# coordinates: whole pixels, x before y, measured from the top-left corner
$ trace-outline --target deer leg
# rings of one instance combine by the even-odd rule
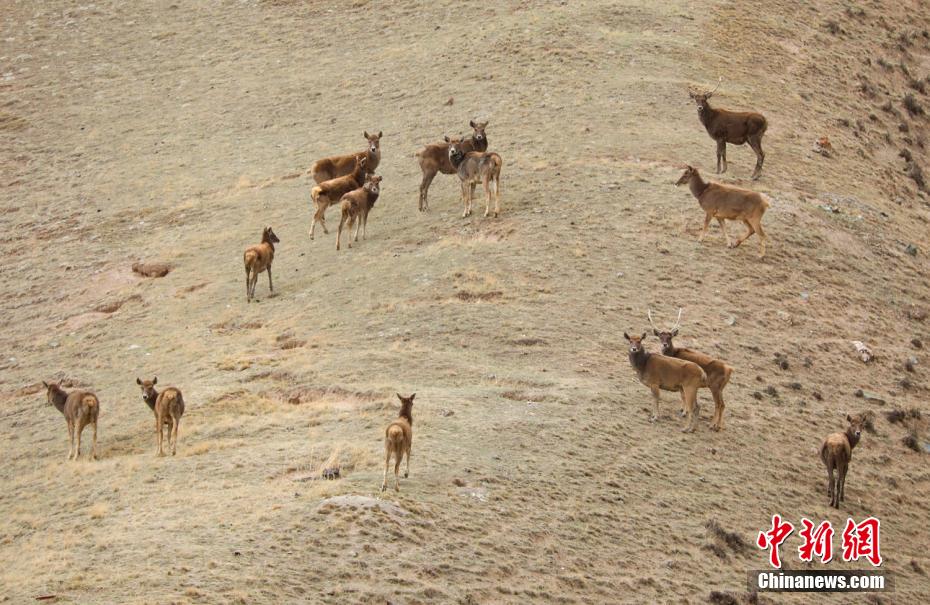
[[[474,199],[474,195],[477,183],[473,182],[469,185],[468,202],[468,214],[471,215],[472,213],[472,208]]]
[[[846,478],[848,470],[848,463],[842,462],[840,467],[838,475],[838,484],[837,488],[838,496],[838,502],[845,502],[845,486]]]
[[[245,266],[245,281],[247,297],[247,303],[250,299],[249,282],[249,267]]]
[[[726,244],[728,248],[732,248],[733,246],[728,233],[726,227],[725,219],[721,218],[722,217],[717,217],[718,222],[725,237]]]
[[[78,460],[80,455],[81,445],[81,434],[83,430],[85,425],[83,420],[79,420],[76,426],[76,448],[74,456],[74,460]]]
[[[500,207],[500,177],[499,173],[495,179],[495,218],[499,217]]]
[[[320,215],[320,209],[319,202],[315,199],[313,199],[314,213],[309,234],[312,241],[314,238],[315,227]]]
[[[486,204],[485,217],[488,217],[490,213],[491,197],[490,179],[486,178],[484,181],[484,186],[486,193]]]
[[[760,240],[759,247],[759,257],[763,259],[765,255],[766,241],[766,236],[762,228],[761,221],[761,216],[756,222],[754,226],[754,230],[758,235]]]
[[[724,413],[725,405],[722,394],[722,388],[717,388],[712,391],[715,404],[715,411],[712,426],[713,430],[718,431],[722,430],[723,426],[722,418]]]
[[[834,471],[833,466],[829,463],[827,463],[828,483],[828,496],[831,502],[831,507],[833,504],[834,482]]]
[[[363,211],[362,216],[362,239],[367,241],[367,223],[368,213]]]
[[[272,275],[272,269],[270,263],[267,269],[269,285],[270,292],[272,293],[274,292],[273,288]]]
[[[97,460],[97,444],[98,422],[94,419],[93,426],[93,431],[92,448],[90,456],[91,456],[91,460]]]
[[[362,226],[362,217],[357,215],[356,220],[355,230],[354,241],[357,242],[358,238],[359,232]]]
[[[176,453],[176,448],[178,436],[179,419],[175,417],[173,419],[172,431],[171,446],[171,453],[173,457]]]
[[[156,419],[157,441],[157,456],[164,456],[163,445],[163,435],[165,424],[165,420],[163,415],[159,414]]]
[[[748,137],[748,142],[751,147],[757,156],[757,162],[751,178],[756,181],[760,177],[765,155],[761,146],[761,137],[758,136]]]
[[[727,169],[726,152],[726,140],[717,140],[717,173],[720,174],[725,173]]]
[[[433,171],[434,172],[424,172],[420,187],[419,211],[424,212],[429,210],[428,201],[428,190],[437,172]]]
[[[683,391],[679,391],[681,400],[681,408],[679,412],[679,417],[684,417],[686,414],[686,403],[684,391],[682,390]]]
[[[67,422],[69,437],[69,449],[68,453],[67,460],[71,460],[73,456],[74,444],[74,432],[75,428],[74,424],[70,419]]]
[[[737,239],[737,240],[733,246],[734,248],[739,246],[748,238],[756,232],[753,226],[749,221],[744,219],[743,222],[747,227],[748,229],[747,233],[743,236]]]
[[[696,404],[696,388],[691,390],[685,394],[685,399],[688,416],[688,424],[681,431],[687,433],[694,432],[695,428],[697,413],[698,412]]]
[[[712,218],[711,214],[707,213],[705,216],[705,219],[702,231],[698,239],[699,243],[703,241],[706,236],[708,232],[710,223]]]
[[[399,470],[401,462],[403,455],[403,450],[395,452],[395,463],[394,467],[395,481],[395,491],[399,493]]]
[[[658,387],[651,387],[651,390],[654,402],[654,410],[651,419],[654,422],[658,420],[659,409],[660,391]]]
[[[386,447],[385,458],[386,456],[385,462],[383,478],[381,489],[383,493],[386,489],[386,483],[387,479],[386,479],[390,461],[391,457],[391,451],[389,447]]]
[[[338,227],[337,236],[336,251],[340,250],[341,246],[341,236],[344,226],[346,222],[346,214],[344,211],[343,213]]]
[[[464,218],[468,216],[467,190],[468,185],[465,181],[461,181],[461,198],[463,205],[463,213],[462,217]]]
[[[409,477],[410,455],[410,449],[409,445],[406,449],[406,469],[404,475],[405,479]]]

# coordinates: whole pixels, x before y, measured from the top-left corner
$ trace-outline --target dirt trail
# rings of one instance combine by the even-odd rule
[[[927,194],[918,190],[912,165],[924,165],[927,116],[901,107],[905,89],[930,110],[919,84],[930,62],[920,3],[871,3],[861,15],[839,2],[797,3],[732,3],[574,1],[485,3],[250,2],[123,4],[106,0],[92,4],[8,2],[0,9],[0,273],[0,413],[6,455],[0,465],[0,586],[11,604],[54,593],[60,602],[584,603],[705,602],[713,589],[745,600],[745,573],[766,563],[751,543],[773,513],[844,523],[847,516],[882,518],[882,546],[901,604],[928,600],[925,527],[930,491],[926,457],[901,445],[906,430],[882,414],[893,407],[926,409],[928,361],[911,339],[928,342]],[[703,218],[689,191],[672,186],[685,161],[713,174],[714,144],[701,129],[685,88],[712,82],[727,74],[716,101],[726,107],[760,109],[769,119],[763,179],[751,184],[752,150],[730,147],[727,182],[756,187],[774,199],[764,221],[770,240],[766,261],[757,260],[755,240],[729,251],[716,225],[702,246],[695,241]],[[677,398],[665,395],[658,424],[648,422],[652,401],[627,364],[623,330],[645,330],[648,307],[667,321],[685,307],[681,343],[718,355],[735,367],[722,433],[709,431],[712,400],[705,392],[697,434],[681,435]],[[369,239],[337,254],[334,233],[311,242],[308,169],[314,158],[361,149],[363,130],[382,130],[381,195],[370,219]],[[429,214],[417,213],[417,149],[445,134],[465,133],[472,117],[487,119],[490,148],[503,156],[501,219],[461,218],[457,182],[440,175],[431,186]],[[36,385],[56,377],[95,389],[101,401],[100,462],[66,463],[66,424]],[[853,455],[844,510],[830,510],[817,451],[824,434],[841,429],[845,412],[880,412]],[[379,502],[383,428],[397,412],[396,392],[417,392],[411,477]],[[153,420],[134,379],[153,376],[182,388],[187,405],[176,458],[154,459]],[[278,235],[274,298],[260,276],[257,304],[245,305],[241,254],[269,224]],[[747,541],[745,550],[722,549],[705,525],[712,518]],[[142,278],[130,268],[138,260],[166,262],[173,268],[163,279]],[[856,358],[850,340],[869,342],[878,358],[867,366]],[[830,160],[811,150],[818,136],[829,136],[838,153]],[[333,464],[342,468],[337,482],[311,480]],[[885,405],[854,397],[857,388],[877,394]],[[812,602],[794,594],[771,602]]]

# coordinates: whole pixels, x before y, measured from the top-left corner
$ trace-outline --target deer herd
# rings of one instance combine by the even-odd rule
[[[725,406],[723,392],[734,370],[730,365],[705,353],[672,344],[680,331],[682,309],[673,327],[661,331],[653,322],[651,308],[646,314],[654,336],[661,342],[661,354],[646,351],[647,333],[624,336],[629,344],[629,361],[639,381],[651,390],[653,404],[652,422],[658,420],[661,391],[679,392],[686,423],[683,432],[694,432],[699,418],[699,391],[707,388],[715,404],[710,429],[722,431]],[[382,177],[374,173],[380,164],[382,131],[372,135],[365,131],[366,148],[359,152],[317,160],[308,171],[315,183],[309,195],[314,209],[308,237],[313,240],[317,222],[328,235],[325,218],[327,208],[338,205],[341,211],[335,250],[341,249],[343,227],[347,229],[348,247],[358,241],[359,231],[366,239],[368,217],[380,195]],[[442,142],[430,144],[415,154],[422,173],[417,209],[422,212],[429,211],[428,190],[436,174],[455,174],[459,177],[464,218],[471,215],[475,188],[482,184],[486,198],[484,216],[500,215],[500,180],[503,161],[499,154],[488,151],[487,121],[469,121],[472,132],[468,137],[445,136]],[[703,241],[713,218],[718,221],[728,247],[735,248],[754,234],[759,238],[759,258],[765,257],[766,236],[761,221],[770,204],[766,195],[728,184],[705,181],[696,167],[688,165],[675,185],[687,185],[706,215],[698,241]],[[760,178],[765,156],[761,142],[768,126],[765,117],[756,112],[737,112],[711,107],[709,101],[716,89],[704,92],[691,89],[688,93],[697,106],[699,120],[716,144],[717,174],[727,171],[726,144],[748,144],[758,157],[751,179]],[[97,428],[101,405],[95,393],[82,390],[64,391],[60,384],[43,382],[49,402],[66,417],[69,437],[69,461],[79,457],[82,431],[90,424],[94,428],[90,459],[97,459]],[[847,415],[848,429],[827,436],[819,453],[828,473],[828,495],[832,506],[837,507],[844,498],[846,478],[852,450],[857,444],[869,414]],[[176,455],[180,422],[186,406],[180,390],[174,387],[156,390],[157,378],[149,380],[136,379],[144,401],[154,416],[157,456],[164,456],[164,433],[172,455]],[[401,405],[398,417],[384,431],[385,465],[381,490],[385,491],[390,463],[394,459],[394,489],[399,490],[399,467],[406,457],[405,479],[409,474],[412,433],[412,410],[415,394],[405,397],[397,394]],[[273,295],[272,266],[278,239],[271,226],[264,227],[260,243],[246,249],[243,255],[247,302],[253,301],[259,274],[267,271],[269,290]],[[746,234],[731,243],[725,221],[742,221],[747,228]]]

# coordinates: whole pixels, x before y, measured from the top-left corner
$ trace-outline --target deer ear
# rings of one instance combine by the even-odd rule
[[[43,381],[42,382],[43,386],[47,389],[49,388],[49,384],[47,382]]]
[[[852,417],[847,412],[846,416],[846,420],[849,422],[852,422]]]
[[[395,393],[399,400],[403,401],[403,397],[398,393]]]
[[[157,377],[158,376],[154,377],[152,383],[153,381],[153,385],[157,384]]]
[[[409,399],[412,400],[415,398],[416,394],[417,393],[413,393],[413,395],[412,393]]]
[[[367,131],[364,131],[364,138],[369,139],[369,133],[368,135]]]
[[[630,339],[629,335],[625,332],[624,331],[623,335],[625,339],[629,341]]]
[[[472,120],[470,120],[469,124],[472,128],[476,128],[475,122]]]
[[[379,131],[378,135],[378,139],[382,138],[383,134],[383,131]]]
[[[448,136],[444,136],[444,139],[446,143],[450,142],[450,140]]]
[[[658,330],[654,328],[653,330],[653,334],[658,337],[659,335],[659,334]]]
[[[645,332],[643,332],[641,338],[641,340],[645,340],[647,336],[647,333]]]
[[[142,383],[142,381],[137,376],[136,381],[137,385],[141,385]]]
[[[673,337],[678,335],[678,328],[674,328],[671,333]]]

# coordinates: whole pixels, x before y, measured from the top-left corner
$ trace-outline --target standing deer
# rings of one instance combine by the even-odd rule
[[[714,182],[705,182],[696,168],[687,166],[685,171],[677,182],[676,187],[688,183],[691,192],[705,212],[705,219],[699,242],[703,242],[708,231],[711,219],[716,218],[723,232],[728,247],[735,248],[755,233],[759,235],[759,257],[763,258],[765,254],[766,236],[761,224],[762,217],[770,205],[767,197],[762,194],[745,189]],[[742,221],[748,228],[747,233],[732,244],[725,223],[725,219]]]
[[[348,224],[348,231],[352,230],[353,223],[356,227],[353,241],[358,241],[359,230],[363,228],[363,239],[367,239],[367,219],[369,214],[380,194],[380,183],[383,177],[375,175],[368,175],[363,186],[343,195],[341,202],[341,220],[338,228],[336,249],[340,251],[341,243],[341,235],[344,225]],[[352,247],[353,239],[349,233],[348,247]]]
[[[419,191],[419,208],[421,212],[429,210],[428,199],[428,189],[437,173],[448,174],[456,174],[456,169],[452,164],[449,157],[449,142],[430,144],[416,154],[422,173],[422,179]],[[472,120],[469,124],[473,130],[473,134],[461,141],[461,149],[464,154],[473,151],[483,152],[487,150],[488,142],[485,131],[488,121],[478,122]]]
[[[176,448],[178,437],[179,424],[185,409],[185,405],[181,391],[174,387],[168,387],[159,393],[155,388],[157,377],[150,380],[142,380],[137,377],[136,382],[142,389],[142,398],[155,415],[156,445],[156,456],[164,456],[163,445],[163,428],[168,431],[168,440],[172,456],[176,455]]]
[[[871,416],[871,411],[853,416],[847,414],[846,419],[849,425],[844,432],[833,433],[827,436],[821,447],[820,456],[827,469],[828,477],[828,496],[831,500],[831,506],[838,509],[841,502],[845,500],[845,483],[852,450],[859,442],[862,429]],[[836,478],[834,481],[834,470],[836,470]]]
[[[502,157],[496,153],[490,152],[464,152],[462,138],[444,138],[449,145],[449,161],[455,168],[461,182],[462,199],[464,207],[462,218],[469,216],[472,212],[472,203],[476,186],[479,182],[483,183],[486,194],[486,210],[484,216],[489,216],[491,200],[491,182],[494,182],[494,199],[495,205],[494,216],[498,218],[500,210],[500,174],[502,166]]]
[[[701,93],[693,89],[688,92],[696,104],[699,118],[710,136],[717,144],[717,173],[721,174],[727,171],[726,144],[740,145],[748,143],[757,156],[757,161],[752,177],[753,181],[760,176],[765,155],[762,149],[761,140],[767,128],[767,120],[762,114],[754,112],[738,112],[713,108],[708,102],[719,86],[721,78],[716,87],[708,92]]]
[[[629,342],[629,360],[639,380],[651,390],[654,402],[654,410],[651,420],[656,422],[659,412],[660,390],[677,391],[681,394],[683,408],[689,417],[687,425],[681,432],[691,432],[695,430],[696,419],[699,414],[699,405],[697,399],[698,388],[705,387],[707,378],[705,372],[695,363],[670,357],[652,354],[645,351],[642,341],[647,337],[645,331],[640,337],[630,336],[624,331],[624,336]]]
[[[93,392],[78,390],[68,393],[61,388],[59,383],[47,383],[43,380],[42,385],[47,389],[47,401],[63,414],[67,422],[69,437],[69,451],[67,459],[77,460],[80,454],[82,430],[89,424],[93,424],[93,436],[92,449],[90,455],[91,460],[97,460],[97,433],[100,405],[97,397]],[[75,449],[75,436],[78,443]]]
[[[270,226],[263,228],[261,243],[247,248],[244,254],[244,263],[246,276],[247,302],[251,301],[254,296],[258,275],[267,269],[270,291],[273,295],[273,287],[271,267],[275,252],[274,244],[281,242]]]
[[[348,174],[328,180],[312,188],[311,197],[315,210],[309,234],[311,239],[314,239],[315,226],[319,221],[325,234],[329,233],[325,223],[325,212],[331,206],[337,204],[343,195],[363,185],[367,174],[373,173],[368,168],[368,159],[363,156],[355,159],[354,170]]]
[[[723,425],[723,414],[725,407],[722,391],[729,381],[734,368],[725,363],[700,352],[685,348],[675,347],[672,340],[679,332],[682,309],[679,309],[678,317],[675,326],[666,331],[660,331],[653,322],[650,308],[647,312],[648,320],[653,329],[653,334],[660,339],[663,355],[689,361],[697,364],[703,369],[707,377],[706,384],[712,395],[715,405],[715,409],[711,425],[712,430],[717,431],[721,430]]]
[[[332,179],[352,173],[356,166],[357,159],[366,158],[368,172],[374,172],[379,165],[381,156],[380,147],[380,140],[382,136],[382,132],[370,135],[367,131],[363,133],[368,145],[365,150],[357,153],[321,159],[314,163],[310,170],[313,179],[319,184]]]
[[[381,492],[385,491],[387,486],[387,472],[392,455],[395,460],[394,472],[395,476],[395,491],[399,491],[399,481],[398,477],[399,469],[402,459],[406,454],[406,469],[404,475],[406,479],[409,475],[410,454],[412,442],[412,407],[416,393],[408,397],[404,397],[397,393],[397,397],[401,402],[401,407],[398,418],[393,421],[385,430],[385,465]]]

